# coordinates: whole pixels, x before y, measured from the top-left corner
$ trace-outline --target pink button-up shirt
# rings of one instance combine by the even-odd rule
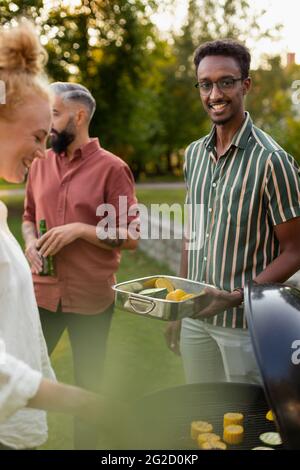
[[[48,230],[54,227],[77,222],[96,226],[101,219],[96,213],[98,206],[104,203],[114,205],[118,215],[119,205],[119,196],[127,196],[128,206],[136,204],[133,176],[127,164],[116,156],[100,147],[98,139],[91,139],[89,143],[76,150],[71,161],[63,154],[59,156],[49,149],[44,160],[35,160],[31,167],[27,184],[23,220],[35,223],[37,231],[40,220],[45,218]],[[98,247],[82,239],[78,239],[63,248],[55,256],[56,277],[33,275],[34,286],[38,305],[55,312],[60,301],[63,311],[84,314],[95,314],[104,311],[114,300],[114,294],[110,286],[115,283],[114,274],[117,270],[120,262],[120,250],[116,249],[109,251]],[[128,217],[126,211],[127,225],[136,217]]]

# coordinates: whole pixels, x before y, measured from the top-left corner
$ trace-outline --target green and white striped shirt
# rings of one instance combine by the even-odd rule
[[[198,239],[188,253],[188,278],[213,285],[220,289],[231,291],[237,287],[243,287],[247,281],[254,278],[279,255],[279,243],[275,235],[274,226],[296,217],[300,216],[300,184],[299,167],[293,158],[288,154],[267,134],[253,125],[250,115],[246,112],[246,117],[241,127],[235,135],[226,154],[217,159],[215,147],[215,126],[211,130],[210,134],[190,144],[186,151],[184,169],[187,186],[187,196],[186,203],[190,204],[190,220],[189,237],[192,232],[197,233]],[[237,328],[247,328],[246,321],[242,307],[237,307],[205,320],[217,326]]]

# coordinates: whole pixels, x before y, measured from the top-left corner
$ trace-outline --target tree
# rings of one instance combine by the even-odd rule
[[[8,1],[1,6],[2,22],[10,21],[15,14],[30,16],[40,28],[42,40],[49,54],[48,72],[52,80],[77,81],[88,87],[96,98],[97,108],[92,124],[91,132],[100,137],[102,144],[129,161],[138,175],[144,165],[146,159],[159,158],[160,149],[158,141],[153,147],[149,145],[159,130],[156,98],[157,86],[154,78],[157,74],[153,67],[152,57],[157,55],[156,47],[157,33],[149,17],[156,7],[156,0],[118,0],[113,2],[106,0],[83,0],[77,6],[73,7],[57,2],[57,8],[45,9],[44,2],[25,2],[17,0],[13,3]]]
[[[92,134],[100,136],[102,144],[118,154],[130,163],[137,176],[143,167],[145,155],[149,155],[149,142],[155,132],[156,113],[155,90],[150,87],[151,81],[148,77],[149,71],[153,73],[151,59],[155,46],[155,31],[149,17],[149,8],[155,8],[155,2],[140,0],[131,1],[119,0],[114,2],[99,0],[88,1],[84,0],[81,6],[73,9],[51,10],[47,19],[48,27],[56,29],[56,35],[47,48],[50,52],[49,73],[56,78],[67,72],[69,76],[63,78],[81,82],[91,90],[97,102],[97,111],[92,122]]]
[[[12,1],[6,0],[2,0],[0,4],[0,24],[2,25],[10,21],[14,18],[16,14],[21,16],[25,16],[31,18],[35,20],[40,17],[44,4],[43,0],[18,0]]]
[[[256,124],[272,135],[274,139],[300,162],[300,152],[298,143],[298,139],[300,128],[300,110],[299,105],[293,104],[292,98],[293,84],[300,76],[300,66],[295,64],[287,67],[282,66],[280,57],[266,58],[265,59],[265,67],[252,72],[253,85],[252,90],[247,99],[247,106]]]
[[[264,12],[253,12],[248,0],[189,0],[187,18],[179,33],[171,33],[168,40],[162,39],[151,19],[151,15],[161,3],[157,0],[83,0],[76,7],[71,7],[57,0],[53,0],[52,8],[46,9],[44,1],[18,0],[2,1],[0,7],[0,20],[2,24],[13,19],[16,14],[27,15],[35,21],[41,31],[41,39],[49,53],[48,72],[52,80],[80,82],[89,88],[95,97],[97,108],[91,127],[91,134],[99,136],[102,145],[125,159],[130,165],[136,177],[144,173],[173,173],[181,168],[183,152],[188,143],[207,133],[210,123],[200,104],[199,93],[193,86],[196,80],[192,54],[197,46],[207,40],[228,37],[247,42],[264,37],[275,37],[279,29],[261,30],[257,20]],[[276,138],[284,132],[285,138],[278,141],[297,151],[296,145],[287,137],[299,131],[296,110],[291,107],[289,93],[292,75],[295,79],[299,70],[284,71],[277,58],[266,58],[264,67],[252,72],[254,83],[247,105],[257,124],[262,126]],[[173,7],[173,0],[164,0],[164,4]]]

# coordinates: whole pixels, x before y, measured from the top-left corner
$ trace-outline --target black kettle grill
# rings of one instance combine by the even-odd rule
[[[131,448],[154,449],[196,449],[195,443],[190,437],[190,423],[195,420],[209,421],[214,427],[214,432],[222,436],[224,412],[242,412],[245,418],[244,423],[245,434],[243,443],[238,446],[230,446],[231,449],[249,449],[264,445],[259,438],[261,433],[278,430],[282,436],[283,445],[275,448],[300,449],[300,291],[295,288],[283,285],[255,285],[247,285],[245,292],[245,306],[248,324],[258,365],[263,380],[264,388],[256,385],[220,382],[185,385],[153,393],[141,399],[137,405],[137,432],[132,434],[134,441]],[[276,417],[276,423],[266,420],[266,414],[269,409],[274,410]]]
[[[288,449],[300,449],[300,291],[293,286],[275,285],[249,285],[245,291],[245,302],[248,324],[257,361],[263,381],[266,396],[270,406],[276,414],[278,427],[282,438],[284,447]]]

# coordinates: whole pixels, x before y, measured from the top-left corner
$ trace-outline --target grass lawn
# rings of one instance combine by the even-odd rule
[[[184,382],[181,360],[168,350],[165,344],[163,333],[165,328],[165,323],[147,319],[132,315],[116,310],[109,338],[105,372],[103,386],[104,392],[110,395],[117,392],[124,397],[136,398],[153,391],[181,384]],[[124,252],[118,276],[118,282],[154,274],[169,274],[171,270],[138,252]],[[72,419],[56,413],[49,413],[49,440],[41,449],[72,449]],[[73,384],[72,362],[70,349],[67,335],[65,333],[52,356],[52,362],[59,380]],[[15,198],[11,200],[6,200],[9,210],[9,225],[16,237],[21,241],[20,224],[20,217],[22,206],[22,198]],[[172,192],[174,192],[174,200],[183,201],[184,191],[148,191],[141,191],[141,202],[171,202]],[[101,448],[112,448],[111,443],[106,444],[104,435],[101,442]]]
[[[134,316],[116,309],[109,338],[103,387],[105,392],[109,395],[116,393],[128,398],[139,397],[150,392],[172,386],[178,385],[184,382],[181,360],[168,350],[165,344],[163,335],[165,323]],[[128,252],[124,254],[118,276],[118,281],[130,279],[158,273],[169,273],[167,269],[147,258],[139,252],[134,253]],[[43,449],[72,449],[72,419],[52,412],[49,417],[49,439]],[[59,380],[69,383],[73,383],[71,354],[67,335],[65,334],[52,356],[52,362]],[[105,448],[105,441],[102,437],[102,448]]]
[[[164,216],[168,217],[170,213],[170,221],[174,219],[178,224],[183,223],[184,219],[184,214],[182,209],[185,199],[185,189],[169,189],[169,190],[157,188],[152,190],[148,189],[137,189],[137,196],[139,203],[145,204],[147,207],[151,204],[167,204],[169,207],[164,207],[161,208],[160,213]],[[157,208],[152,207],[151,210],[154,215],[159,216]],[[177,206],[174,206],[171,213],[169,209],[174,203]]]
[[[184,204],[185,196],[185,188],[175,189],[163,189],[157,188],[159,189],[137,189],[137,196],[140,203],[149,204],[151,203],[156,204],[166,203],[170,205],[174,204],[174,203],[182,205]]]

